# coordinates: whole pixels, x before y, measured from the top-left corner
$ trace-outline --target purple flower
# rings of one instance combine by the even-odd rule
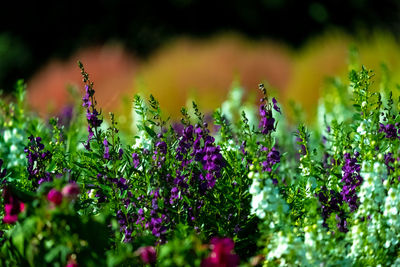
[[[272,149],[268,152],[266,160],[262,162],[263,170],[264,171],[271,172],[274,165],[280,162],[280,155],[279,151],[274,148],[276,147],[272,147]]]
[[[43,177],[39,178],[38,182],[38,186],[39,185],[45,182],[51,182],[53,180],[49,172],[45,172]]]
[[[171,190],[171,194],[170,198],[169,203],[172,205],[177,198],[178,200],[179,194],[179,189],[177,187],[173,187]]]
[[[104,193],[103,193],[101,189],[98,189],[96,192],[95,196],[97,199],[98,203],[102,203],[106,201],[107,199],[107,198]]]
[[[298,137],[300,136],[296,137],[296,141],[300,146],[299,154],[300,153],[302,155],[306,155],[306,152],[307,154],[306,148],[304,144],[300,144],[304,141],[301,137]]]
[[[82,106],[88,109],[92,106],[92,104],[90,100],[90,98],[93,94],[91,95],[92,90],[90,88],[88,85],[85,85],[85,94],[83,98],[82,97],[83,102]]]
[[[88,139],[84,144],[84,146],[86,150],[90,150],[90,142],[92,139],[94,135],[94,133],[93,129],[95,129],[101,125],[103,120],[100,117],[99,119],[100,113],[97,111],[95,106],[96,102],[94,99],[94,94],[95,92],[92,87],[87,84],[85,86],[85,94],[82,98],[83,102],[82,106],[86,108],[86,115],[88,123],[88,132],[89,134]]]
[[[135,169],[138,168],[139,164],[140,164],[139,157],[137,153],[133,153],[132,156],[134,167]]]
[[[167,144],[163,141],[158,141],[155,145],[158,150],[161,154],[166,155],[167,153]],[[157,154],[157,151],[154,152]]]
[[[94,109],[93,112],[87,112],[86,117],[88,122],[91,127],[91,128],[98,127],[101,125],[102,121],[103,120],[98,117],[100,115],[97,110]]]
[[[120,148],[118,152],[118,156],[119,160],[122,160],[122,157],[124,152],[122,148]]]
[[[340,209],[340,205],[342,205],[343,201],[342,196],[338,193],[333,190],[328,191],[324,185],[318,194],[318,199],[321,205],[323,222],[324,227],[328,228],[327,221],[331,214],[336,213],[336,220],[338,221],[337,226],[340,232],[348,232],[347,224],[344,212]]]
[[[149,226],[148,226],[150,230],[151,230],[153,235],[157,237],[161,237],[159,236],[166,231],[165,227],[162,226],[162,218],[156,218],[152,217],[150,221]]]
[[[240,150],[241,151],[243,155],[247,155],[247,152],[245,151],[246,145],[246,141],[244,141],[241,143]]]
[[[268,134],[276,130],[274,125],[276,120],[272,117],[272,113],[271,110],[266,110],[266,107],[264,103],[262,104],[261,104],[259,108],[259,112],[261,117],[259,125],[259,129],[260,128],[262,133],[264,134]]]
[[[388,153],[384,155],[384,159],[386,167],[387,167],[388,173],[389,175],[392,171],[393,173],[395,169],[393,165],[395,161],[394,156],[393,158],[393,153]]]
[[[281,113],[281,111],[279,107],[277,105],[277,100],[273,97],[272,99],[273,107],[277,112]]]
[[[154,150],[154,154],[152,157],[154,161],[156,166],[159,168],[161,168],[164,163],[166,158],[165,156],[167,153],[167,145],[164,141],[160,140],[162,141],[157,141],[155,145],[156,149]],[[159,138],[163,137],[161,136],[163,135],[159,134]]]
[[[176,155],[176,159],[182,161],[187,154],[193,144],[193,127],[192,125],[188,125],[182,132],[182,136],[180,139],[178,146],[176,150],[177,154]],[[185,163],[181,163],[186,165],[186,161]]]
[[[45,147],[41,142],[43,140],[39,137],[34,138],[32,135],[27,138],[30,140],[30,144],[23,150],[27,154],[26,157],[28,161],[27,169],[28,173],[28,179],[32,181],[35,186],[36,186],[44,182],[53,181],[50,173],[45,171],[48,164],[52,156],[49,151],[43,151]]]
[[[173,122],[172,127],[178,136],[182,136],[184,129],[185,128],[183,124],[181,123],[174,123]]]
[[[74,114],[74,107],[71,105],[67,105],[62,109],[60,113],[57,117],[59,118],[59,124],[64,126],[67,127],[69,126]]]
[[[348,232],[347,221],[345,218],[341,217],[340,216],[336,214],[335,218],[336,218],[337,222],[338,220],[337,226],[340,232],[344,232],[344,233]]]
[[[109,145],[107,139],[104,139],[103,143],[104,145],[104,153],[103,158],[106,159],[110,159],[109,150]]]
[[[383,125],[385,124],[380,123],[380,127],[379,132],[383,132],[385,133],[385,137],[390,139],[394,139],[400,137],[397,134],[398,130],[396,129],[395,125],[391,124]]]
[[[359,204],[358,203],[358,198],[356,192],[356,188],[361,185],[363,180],[359,173],[360,173],[361,168],[357,161],[356,157],[360,154],[356,153],[354,158],[351,157],[349,153],[345,153],[344,158],[345,162],[342,168],[342,178],[341,180],[344,184],[342,190],[340,194],[342,195],[343,201],[347,202],[349,206],[351,211],[357,210]]]

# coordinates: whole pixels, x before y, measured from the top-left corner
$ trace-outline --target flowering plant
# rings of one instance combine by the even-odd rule
[[[400,263],[399,246],[400,222],[397,215],[400,208],[398,155],[400,148],[400,119],[398,107],[389,88],[389,79],[383,79],[381,93],[372,87],[372,72],[363,67],[360,71],[351,70],[348,85],[333,79],[319,104],[316,122],[307,125],[303,120],[297,126],[287,121],[283,107],[264,85],[259,86],[262,95],[258,110],[242,102],[240,88],[236,87],[222,107],[213,113],[213,120],[209,120],[194,102],[191,108],[182,108],[182,121],[171,123],[162,113],[159,102],[151,95],[148,101],[135,95],[134,104],[137,130],[135,135],[121,132],[113,113],[107,118],[96,104],[95,85],[80,63],[85,91],[80,108],[45,122],[27,110],[24,103],[24,86],[21,81],[17,85],[16,103],[1,102],[0,173],[1,192],[0,261],[4,265],[125,266],[215,266],[262,265],[266,266],[305,265],[396,265]]]

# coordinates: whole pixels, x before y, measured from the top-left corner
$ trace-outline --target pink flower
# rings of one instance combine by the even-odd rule
[[[72,199],[76,199],[78,195],[80,192],[79,186],[75,183],[68,183],[62,190],[62,195],[67,198]]]
[[[63,197],[61,192],[53,188],[53,189],[50,190],[47,196],[47,199],[51,202],[55,204],[57,206],[61,204],[62,203],[62,199]]]
[[[234,243],[232,239],[228,238],[213,238],[210,243],[211,245],[212,251],[209,257],[203,260],[200,267],[234,267],[238,266],[240,261],[238,255],[231,253],[234,248]]]
[[[76,254],[71,254],[73,255],[69,255],[67,263],[68,264],[64,267],[79,267],[79,266],[76,259],[76,257],[77,259]]]
[[[137,255],[139,255],[143,263],[148,264],[155,263],[156,261],[156,251],[154,247],[150,246],[145,246],[147,247],[140,247],[136,252]]]
[[[11,190],[10,190],[6,187],[3,192],[4,201],[5,205],[5,215],[3,219],[3,223],[10,224],[15,223],[18,219],[18,214],[24,211],[25,207],[25,205],[14,196],[12,195]]]
[[[68,264],[64,267],[79,267],[79,266],[76,261],[76,260],[71,259],[66,263]]]

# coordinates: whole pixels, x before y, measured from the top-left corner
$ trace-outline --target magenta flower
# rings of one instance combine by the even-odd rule
[[[61,192],[53,188],[53,189],[50,190],[47,196],[47,199],[51,202],[55,204],[57,206],[61,204],[63,196]]]
[[[234,243],[232,239],[228,238],[213,238],[210,243],[211,245],[212,251],[209,257],[203,260],[200,267],[234,267],[238,266],[240,261],[238,255],[232,253],[234,247]]]
[[[16,197],[12,195],[10,190],[6,187],[3,192],[5,211],[5,216],[4,214],[3,222],[7,224],[11,224],[15,223],[18,219],[18,217],[19,213],[23,212],[25,208],[25,206],[23,202],[19,201]]]
[[[69,261],[66,266],[67,267],[78,267],[78,264],[76,262],[70,261]]]
[[[3,219],[3,222],[7,224],[11,224],[15,223],[18,219],[18,215],[19,213],[24,211],[25,207],[24,203],[17,201],[19,203],[9,204],[5,204],[5,215]]]
[[[66,266],[64,267],[79,267],[79,266],[75,258],[71,257],[70,258],[68,261]]]
[[[72,199],[76,199],[78,195],[80,192],[79,186],[75,183],[68,183],[62,190],[62,195],[67,198]]]
[[[154,247],[152,246],[148,246],[144,247],[140,247],[136,252],[137,255],[139,255],[143,263],[147,264],[151,264],[156,262],[156,251]]]

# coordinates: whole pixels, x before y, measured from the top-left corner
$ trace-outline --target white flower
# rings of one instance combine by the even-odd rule
[[[359,133],[361,135],[365,135],[366,133],[366,131],[365,126],[362,122],[359,127],[357,129],[357,133]]]

